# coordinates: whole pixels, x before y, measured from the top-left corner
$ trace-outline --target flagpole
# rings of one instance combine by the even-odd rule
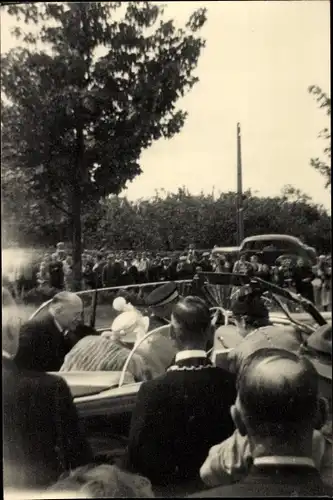
[[[237,245],[240,245],[244,237],[244,232],[243,209],[243,201],[242,180],[242,169],[241,146],[241,134],[240,123],[237,123]]]

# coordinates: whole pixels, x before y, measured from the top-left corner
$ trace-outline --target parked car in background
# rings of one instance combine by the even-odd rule
[[[285,254],[297,256],[298,258],[302,258],[312,266],[316,264],[317,255],[315,249],[306,245],[299,239],[293,236],[281,234],[266,234],[262,235],[258,235],[245,238],[240,245],[239,254],[246,254],[248,259],[254,254],[260,254],[261,262],[273,267],[278,257]]]

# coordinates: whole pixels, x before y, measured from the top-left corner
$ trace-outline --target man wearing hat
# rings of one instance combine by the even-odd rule
[[[231,306],[231,310],[236,326],[231,324],[222,326],[217,329],[215,333],[215,347],[214,352],[215,358],[214,362],[220,366],[224,366],[225,362],[225,349],[233,349],[240,345],[245,338],[253,331],[261,328],[270,325],[269,312],[262,298],[256,294],[251,293],[249,294],[243,294],[234,299]],[[220,356],[221,349],[223,354]]]
[[[210,259],[210,254],[209,252],[205,252],[202,254],[202,258],[200,262],[199,261],[199,266],[201,267],[204,272],[212,272],[213,270]]]
[[[151,366],[153,365],[155,377],[163,374],[171,364],[178,350],[174,342],[170,337],[170,320],[173,307],[178,302],[180,297],[175,282],[169,282],[157,288],[147,296],[146,303],[150,311],[149,322],[149,332],[164,326],[163,330],[154,335],[154,334],[148,338],[138,347],[137,352],[144,356]]]

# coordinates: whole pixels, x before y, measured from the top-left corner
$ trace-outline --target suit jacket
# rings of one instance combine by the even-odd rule
[[[36,371],[58,371],[63,364],[64,358],[71,348],[72,344],[56,326],[53,318],[48,311],[24,324],[20,333],[19,349],[15,358],[15,362],[19,368]]]
[[[69,388],[63,379],[53,375],[37,372],[31,372],[18,369],[13,361],[3,358],[3,402],[4,480],[4,486],[27,487],[40,487],[48,485],[57,480],[60,474],[66,470],[92,462],[93,458],[91,450],[80,430],[77,412]]]
[[[128,452],[128,465],[131,469],[149,478],[154,485],[174,484],[198,478],[200,467],[205,459],[211,446],[220,442],[232,434],[235,428],[230,415],[230,407],[236,399],[235,379],[233,375],[212,365],[208,359],[197,359],[191,358],[177,363],[175,371],[171,370],[154,380],[142,384],[137,397],[137,403],[132,416]]]
[[[314,467],[300,466],[263,465],[259,467],[253,466],[247,477],[235,485],[222,486],[191,495],[191,497],[221,497],[225,498],[236,497],[266,497],[271,496],[275,497],[282,496],[332,496],[333,490],[322,482],[319,472]]]

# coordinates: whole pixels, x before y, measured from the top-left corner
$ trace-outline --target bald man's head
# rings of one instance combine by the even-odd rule
[[[308,360],[290,352],[279,349],[266,349],[259,349],[247,359],[238,377],[238,393],[237,404],[248,434],[264,437],[281,437],[296,433],[313,426],[318,412],[318,376],[314,367]]]
[[[49,308],[51,313],[63,329],[67,329],[74,330],[79,323],[82,322],[83,316],[83,305],[82,301],[80,297],[74,293],[63,291],[65,292],[60,292],[54,296],[50,304]]]

